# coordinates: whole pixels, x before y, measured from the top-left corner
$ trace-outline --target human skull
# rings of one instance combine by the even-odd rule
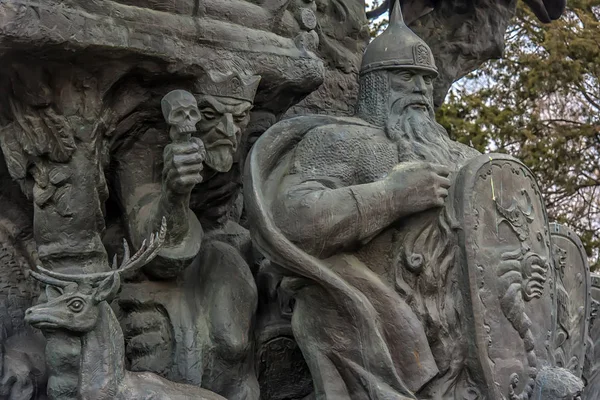
[[[200,114],[195,97],[187,91],[183,90],[173,90],[164,96],[161,102],[161,104],[163,115],[167,123],[176,129],[178,133],[192,132],[196,131],[195,125],[200,119]]]

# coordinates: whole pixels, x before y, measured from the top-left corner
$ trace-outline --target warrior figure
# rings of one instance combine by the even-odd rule
[[[295,293],[296,301],[292,319],[293,331],[313,376],[317,399],[380,399],[455,398],[455,388],[469,382],[468,373],[462,370],[466,344],[458,329],[460,304],[455,298],[453,265],[455,242],[452,222],[445,204],[456,171],[479,152],[450,139],[446,131],[435,121],[432,96],[432,80],[438,75],[433,56],[428,46],[404,24],[399,6],[394,8],[387,30],[371,42],[364,54],[359,79],[359,91],[355,118],[305,116],[283,121],[273,126],[256,142],[248,160],[244,193],[251,232],[258,248],[287,274],[281,285]]]

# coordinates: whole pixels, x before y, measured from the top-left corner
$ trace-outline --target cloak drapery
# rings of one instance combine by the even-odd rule
[[[286,272],[288,284],[302,282],[297,287],[296,305],[292,323],[295,336],[311,369],[318,399],[341,399],[346,398],[372,400],[395,399],[416,399],[413,393],[420,389],[437,374],[438,370],[421,323],[411,309],[395,290],[351,253],[341,253],[325,259],[313,257],[286,238],[274,219],[271,207],[281,189],[282,179],[290,169],[295,147],[310,130],[323,125],[369,126],[360,119],[325,116],[311,116],[290,119],[276,124],[263,134],[255,144],[247,160],[244,193],[246,207],[254,243],[261,252]]]

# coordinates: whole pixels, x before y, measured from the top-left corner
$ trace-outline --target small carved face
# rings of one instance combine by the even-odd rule
[[[184,90],[174,90],[165,95],[162,100],[161,103],[163,115],[167,123],[175,128],[180,133],[197,131],[195,127],[201,117],[195,97],[190,93]]]
[[[249,121],[252,105],[250,102],[226,97],[219,97],[207,95],[202,95],[199,99],[199,106],[202,118],[198,125],[198,131],[207,151],[207,156],[205,162],[209,167],[219,172],[226,172],[230,170],[233,164],[235,156],[241,141],[241,136]]]

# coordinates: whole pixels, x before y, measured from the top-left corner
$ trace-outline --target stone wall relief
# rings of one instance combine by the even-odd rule
[[[125,241],[124,258],[119,266],[115,257],[111,271],[102,273],[68,274],[51,271],[38,266],[30,275],[46,286],[46,302],[39,304],[28,309],[24,319],[32,326],[44,332],[61,331],[77,340],[81,340],[81,361],[78,372],[79,378],[77,394],[75,398],[120,399],[147,398],[157,396],[173,399],[195,398],[210,400],[223,400],[224,398],[204,389],[190,385],[175,384],[151,373],[132,373],[126,370],[124,364],[124,341],[123,334],[113,311],[109,305],[120,289],[121,280],[126,274],[130,274],[154,258],[164,241],[166,233],[166,221],[163,217],[160,231],[150,237],[148,243],[144,242],[137,252],[130,256],[129,249]]]
[[[163,165],[162,150],[169,140],[169,124],[156,119],[160,97],[178,86],[188,88],[196,94],[172,99],[173,110],[165,116],[176,126],[179,122],[176,111],[188,112],[183,119],[203,113],[203,121],[199,125],[209,151],[202,154],[203,142],[196,137],[188,141],[198,155],[196,174],[208,152],[205,176],[194,178],[207,182],[192,198],[194,209],[203,211],[200,218],[206,225],[200,233],[214,253],[203,253],[208,265],[224,254],[226,265],[240,265],[244,271],[231,274],[238,277],[238,290],[232,289],[230,298],[241,302],[230,309],[247,308],[245,318],[235,319],[246,326],[228,338],[228,317],[221,316],[222,325],[214,329],[223,336],[208,337],[207,324],[201,323],[200,334],[210,343],[196,346],[208,361],[215,347],[228,348],[223,356],[232,362],[231,373],[248,377],[249,383],[241,386],[249,398],[259,395],[253,365],[250,327],[256,305],[256,289],[250,268],[252,249],[247,231],[235,222],[241,218],[241,169],[247,145],[242,133],[251,118],[251,110],[261,77],[245,73],[215,73],[209,77],[175,79],[176,84],[160,85],[160,79],[143,77],[143,73],[160,76],[163,70],[152,62],[131,68],[126,62],[115,61],[98,67],[103,73],[77,68],[61,70],[57,62],[38,68],[43,78],[32,88],[31,76],[15,76],[25,70],[3,71],[2,84],[22,97],[4,98],[2,145],[8,168],[2,179],[10,181],[11,177],[21,184],[15,191],[21,197],[20,188],[33,200],[34,210],[28,214],[27,202],[11,203],[4,209],[6,217],[36,220],[32,233],[10,232],[10,236],[17,235],[12,251],[34,248],[33,235],[37,241],[41,262],[49,270],[65,273],[96,272],[107,267],[105,244],[111,253],[123,254],[118,248],[119,236],[133,233],[124,223],[130,218],[125,200],[127,195],[150,183],[161,185],[161,178],[145,180],[157,164]],[[3,369],[2,393],[42,393],[48,390],[50,398],[68,398],[78,391],[79,342],[65,333],[48,332],[45,338],[33,331],[23,340],[20,336],[29,329],[22,324],[2,330],[3,350],[1,360],[12,364]],[[198,385],[216,380],[215,385],[231,387],[221,373],[212,368],[213,377],[201,377],[196,366],[198,354],[191,355],[188,364],[195,375],[190,377],[184,368],[173,373],[172,354],[182,340],[194,339],[175,335],[167,308],[152,299],[144,299],[143,293],[128,292],[129,280],[139,281],[144,275],[139,273],[123,282],[123,290],[115,309],[128,338],[126,352],[128,365],[134,369],[154,370],[165,375],[174,374],[178,380]],[[164,339],[155,357],[144,357],[154,341],[138,341],[134,333],[143,319],[152,326],[147,331],[152,337],[154,326],[158,327],[155,338]],[[33,292],[24,303],[9,302],[5,311],[21,315],[37,296],[36,284],[24,282],[23,287]],[[127,238],[137,249],[141,244],[141,236],[161,225],[151,214],[140,235]],[[189,168],[189,158],[168,146],[169,160],[180,159],[174,169]],[[185,139],[176,135],[189,129],[173,129],[173,144],[184,144],[183,152],[190,155]],[[33,261],[14,254],[20,264],[19,269],[25,278]],[[170,227],[164,251],[169,247],[181,224]],[[124,163],[123,155],[135,155],[136,150],[145,154],[133,159],[138,165]],[[173,296],[160,282],[154,288],[157,295]],[[65,92],[54,92],[68,75],[72,79]],[[270,111],[260,121],[264,129],[274,122]],[[128,307],[127,293],[134,293],[133,307]],[[216,284],[215,296],[228,296]],[[99,80],[98,86],[91,86],[91,74]],[[10,280],[9,285],[18,289],[20,283]],[[152,274],[152,266],[144,266],[146,273]],[[215,304],[216,309],[224,305],[220,298]],[[80,237],[74,232],[79,230],[89,236]],[[66,149],[63,153],[53,150],[56,146]],[[15,198],[7,190],[2,197]],[[51,375],[46,389],[46,371]],[[37,114],[47,112],[49,116],[42,118]],[[43,358],[48,361],[48,371],[44,367]],[[206,286],[215,282],[204,278]],[[73,126],[80,126],[79,131],[73,133]],[[129,315],[135,310],[133,324]],[[7,222],[2,228],[13,229]],[[9,236],[5,245],[14,240]]]
[[[170,232],[158,257],[130,282],[125,283],[118,301],[118,313],[125,333],[127,359],[134,371],[153,371],[175,381],[189,383],[211,389],[231,399],[257,399],[259,391],[252,356],[251,330],[257,303],[257,295],[252,270],[252,249],[247,231],[240,225],[241,165],[244,138],[242,134],[250,119],[250,113],[261,77],[245,74],[212,72],[190,83],[189,90],[177,89],[169,92],[162,98],[163,130],[149,129],[143,138],[117,154],[120,167],[115,182],[119,185],[116,192],[124,207],[124,226],[136,247],[147,230],[154,229],[158,222],[154,216],[158,212],[165,215]]]

